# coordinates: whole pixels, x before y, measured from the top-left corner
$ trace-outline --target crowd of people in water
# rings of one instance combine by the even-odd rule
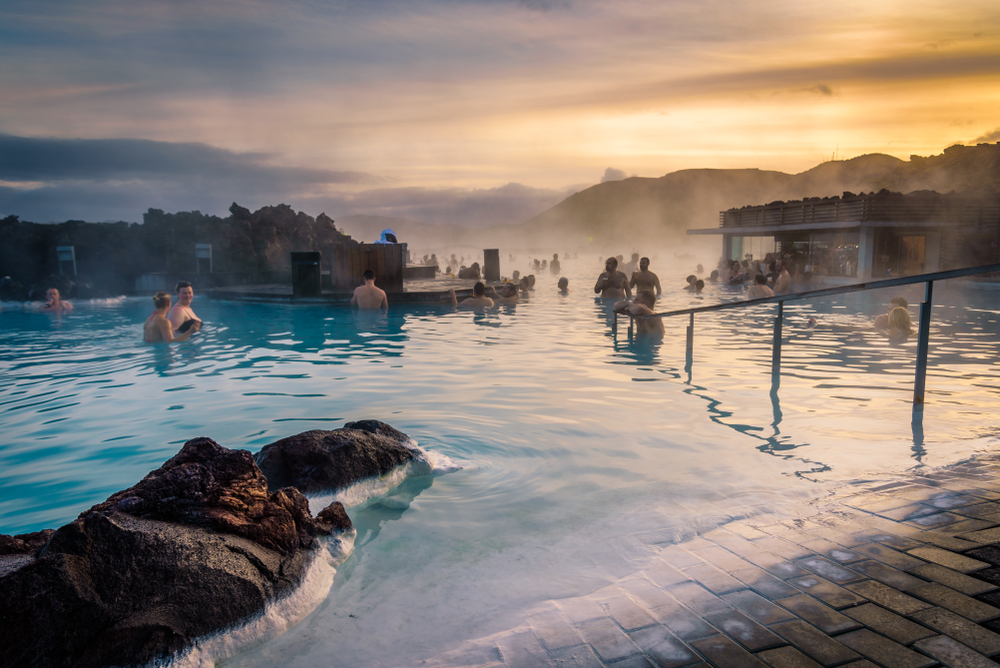
[[[637,332],[662,336],[664,332],[662,318],[655,312],[656,300],[664,293],[659,278],[650,268],[650,258],[634,253],[627,262],[622,255],[607,258],[594,286],[594,293],[607,300],[614,300],[613,310],[636,318]],[[757,262],[749,255],[743,260],[720,259],[718,266],[708,274],[707,283],[734,286],[749,284],[745,294],[747,300],[765,299],[793,292],[793,274],[800,287],[809,284],[808,271],[799,272],[794,258],[770,253]],[[536,274],[513,271],[510,279],[505,278],[495,285],[484,283],[480,264],[474,261],[465,266],[466,257],[452,254],[442,276],[476,281],[471,296],[460,299],[454,288],[448,290],[442,302],[460,308],[482,308],[516,304],[535,290]],[[177,303],[168,292],[157,292],[152,298],[154,309],[145,321],[143,328],[143,340],[149,343],[162,342],[173,343],[185,341],[201,329],[203,323],[191,307],[195,292],[190,282],[182,281],[175,286]],[[893,297],[887,311],[874,319],[873,328],[893,341],[904,341],[915,334],[907,303],[903,297]],[[363,284],[354,289],[350,302],[352,306],[365,310],[388,310],[388,295],[377,286],[374,272],[369,269],[362,274]],[[59,290],[53,286],[45,292],[46,298],[41,310],[57,314],[72,313],[73,305],[61,297]],[[528,268],[540,273],[546,270],[557,275],[561,272],[560,256],[556,252],[550,259],[528,259]],[[688,275],[683,290],[700,296],[706,286],[706,280],[697,276],[705,271],[699,263],[695,274]],[[569,295],[569,279],[560,276],[555,284],[558,294]],[[424,264],[437,264],[437,256],[433,254],[424,256]],[[820,322],[812,316],[805,326],[816,327]],[[510,254],[509,261],[516,262],[516,255]],[[571,259],[567,252],[562,259]]]

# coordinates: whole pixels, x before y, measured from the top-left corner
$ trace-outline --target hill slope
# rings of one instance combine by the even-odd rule
[[[529,238],[537,245],[564,247],[582,247],[592,243],[602,245],[631,245],[642,242],[677,243],[691,239],[685,235],[687,229],[718,227],[719,212],[731,208],[783,200],[840,195],[845,191],[858,192],[878,191],[884,188],[899,192],[922,190],[985,192],[1000,194],[1000,144],[975,147],[952,146],[941,155],[924,158],[915,155],[908,161],[881,154],[864,155],[847,161],[828,162],[796,175],[753,169],[729,170],[683,170],[657,178],[634,178],[599,184],[571,196],[559,204],[520,225],[491,228],[482,236],[498,246]]]

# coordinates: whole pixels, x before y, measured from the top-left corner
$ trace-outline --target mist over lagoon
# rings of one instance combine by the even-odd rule
[[[1000,13],[991,1],[812,5],[776,0],[756,4],[569,0],[233,3],[12,1],[0,9],[0,496],[0,665],[317,666],[680,666],[907,660],[917,666],[1000,653],[1000,525],[998,272],[909,284],[906,277],[1000,263]],[[618,282],[636,278],[643,257],[663,290],[622,303]],[[894,287],[798,298],[799,293],[900,278]],[[777,289],[788,300],[707,312]]]

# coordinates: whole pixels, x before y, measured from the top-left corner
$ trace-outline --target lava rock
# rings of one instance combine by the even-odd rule
[[[312,430],[277,441],[264,447],[255,457],[255,461],[267,478],[270,488],[293,487],[304,493],[337,490],[363,479],[381,476],[414,459],[417,451],[406,445],[410,439],[403,433],[384,423],[373,419],[346,423],[343,428],[334,430]]]
[[[354,530],[341,504],[334,503],[312,519],[305,497],[293,487],[268,492],[267,481],[248,452],[223,448],[209,438],[189,440],[179,453],[136,485],[114,495],[54,532],[37,555],[18,554],[0,558],[0,605],[0,666],[77,666],[84,667],[144,665],[191,646],[196,638],[234,626],[263,611],[267,603],[293,591],[318,553],[317,537]],[[0,540],[0,544],[30,543],[23,536]]]

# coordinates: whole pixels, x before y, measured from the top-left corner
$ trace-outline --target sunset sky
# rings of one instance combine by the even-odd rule
[[[70,219],[139,221],[147,207],[224,214],[232,200],[251,208],[284,202],[313,215],[374,214],[477,225],[525,220],[581,189],[607,179],[634,175],[655,177],[684,168],[758,168],[798,173],[832,158],[879,152],[901,157],[937,154],[951,144],[1000,140],[1000,1],[930,1],[692,0],[591,2],[574,0],[354,2],[189,2],[12,0],[0,6],[0,213],[42,222]]]

